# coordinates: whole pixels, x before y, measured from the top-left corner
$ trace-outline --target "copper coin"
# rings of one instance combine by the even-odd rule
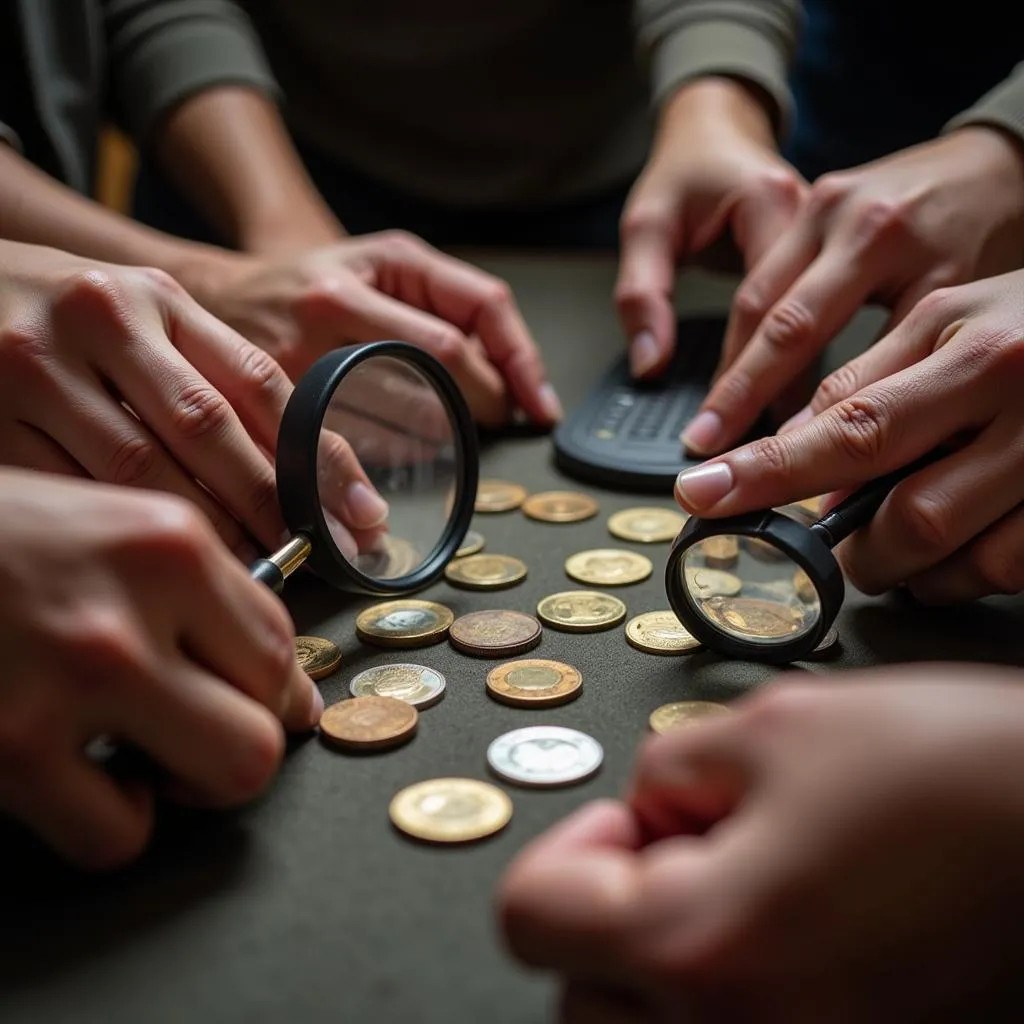
[[[412,737],[416,730],[419,716],[415,707],[402,700],[390,697],[366,696],[341,701],[326,708],[320,719],[320,731],[323,736],[339,746],[355,750],[380,750],[398,746]]]
[[[455,620],[449,631],[449,638],[452,645],[464,653],[482,657],[509,657],[528,652],[539,644],[542,634],[541,623],[532,616],[518,611],[502,610],[487,610],[468,613]]]

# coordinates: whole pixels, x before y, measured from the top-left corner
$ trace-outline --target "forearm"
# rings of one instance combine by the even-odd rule
[[[231,243],[246,251],[266,253],[310,248],[338,240],[345,232],[310,180],[273,101],[253,89],[225,87],[206,90],[177,107],[157,129],[154,141],[157,156],[168,175]]]

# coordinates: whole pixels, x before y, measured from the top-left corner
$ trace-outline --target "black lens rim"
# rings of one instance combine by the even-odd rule
[[[729,658],[773,664],[785,664],[805,658],[818,646],[837,618],[845,597],[845,584],[842,572],[830,548],[813,530],[773,509],[718,519],[690,518],[672,545],[665,570],[665,586],[672,610],[694,637],[711,650]],[[808,574],[817,587],[820,603],[820,614],[814,627],[803,635],[777,643],[760,644],[729,635],[716,629],[696,607],[680,572],[687,551],[700,542],[721,534],[742,536],[765,541],[781,551]]]
[[[308,564],[323,579],[340,590],[376,596],[400,596],[416,592],[436,581],[461,544],[472,519],[479,477],[479,449],[475,424],[462,393],[444,366],[427,352],[406,342],[386,340],[353,345],[334,350],[319,358],[299,380],[285,408],[278,437],[276,475],[281,511],[291,534],[303,534],[312,542]],[[356,367],[371,358],[388,356],[413,365],[433,384],[448,410],[454,430],[456,450],[456,495],[447,524],[432,552],[416,572],[391,580],[376,579],[360,571],[346,559],[336,545],[325,520],[319,494],[317,459],[321,428],[331,400],[342,379]]]

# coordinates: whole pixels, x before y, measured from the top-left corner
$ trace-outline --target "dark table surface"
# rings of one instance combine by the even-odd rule
[[[342,698],[355,671],[387,661],[414,660],[439,668],[449,681],[445,699],[422,715],[418,737],[398,751],[360,758],[332,752],[313,737],[296,744],[267,796],[238,814],[166,811],[151,851],[133,868],[110,877],[87,877],[66,870],[13,829],[0,834],[0,1016],[4,1022],[329,1022],[395,1021],[504,1023],[546,1020],[551,995],[545,981],[524,975],[503,956],[492,919],[492,891],[503,868],[524,842],[587,799],[621,792],[650,711],[670,699],[735,699],[774,675],[756,664],[722,662],[706,654],[664,659],[628,647],[621,629],[581,637],[547,631],[534,656],[558,658],[581,668],[585,681],[581,699],[551,711],[525,711],[499,705],[485,696],[483,679],[492,662],[461,656],[446,644],[408,653],[366,648],[354,638],[353,616],[369,602],[340,596],[312,583],[297,583],[288,596],[299,631],[333,639],[344,651],[343,668],[321,685],[327,702]],[[606,760],[597,778],[573,789],[537,791],[508,788],[516,807],[510,827],[492,840],[458,849],[412,844],[390,828],[386,808],[395,791],[418,780],[450,774],[488,779],[484,750],[491,739],[510,728],[544,722],[581,728],[603,743]],[[904,661],[948,659],[1023,663],[1024,604],[1004,599],[953,611],[926,611],[894,597],[869,600],[853,593],[840,620],[842,651],[835,660],[807,665],[827,685],[837,670]],[[512,282],[566,404],[575,403],[622,345],[609,300],[614,270],[610,261],[481,259]],[[529,578],[515,589],[489,595],[458,591],[441,582],[423,595],[450,605],[456,613],[490,607],[532,610],[543,595],[574,586],[563,574],[563,559],[577,549],[613,544],[604,526],[609,512],[650,500],[584,487],[602,501],[598,518],[569,527],[530,522],[519,513],[475,517],[491,551],[520,555],[529,565]],[[547,438],[502,440],[485,450],[482,470],[538,490],[567,484],[553,469]],[[632,614],[667,607],[659,570],[667,547],[646,547],[658,566],[650,581],[618,590]],[[729,292],[723,283],[700,278],[683,283],[682,308],[721,309]],[[880,320],[867,314],[846,333],[830,362],[870,336]]]

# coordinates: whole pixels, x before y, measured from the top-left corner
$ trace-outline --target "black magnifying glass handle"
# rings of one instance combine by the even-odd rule
[[[264,584],[275,593],[280,594],[287,578],[299,568],[308,558],[312,550],[310,539],[302,534],[297,534],[277,551],[265,558],[259,559],[250,566],[250,574],[253,579]]]
[[[870,521],[894,487],[905,479],[948,454],[947,449],[936,449],[904,466],[865,485],[851,495],[810,527],[831,549]]]

